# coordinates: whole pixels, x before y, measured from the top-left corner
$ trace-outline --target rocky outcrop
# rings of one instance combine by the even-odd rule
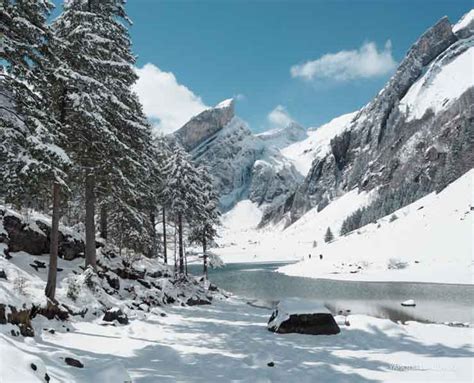
[[[102,320],[108,322],[112,322],[116,321],[121,324],[125,325],[129,323],[129,321],[127,315],[123,313],[120,309],[112,309],[106,311]]]
[[[194,117],[182,127],[174,133],[174,137],[187,151],[191,151],[199,145],[214,135],[230,122],[234,116],[234,101],[230,99],[231,100],[226,100],[219,104],[214,108],[207,109]]]
[[[5,232],[0,237],[0,243],[5,243],[9,246],[7,249],[9,253],[22,251],[34,255],[40,255],[49,254],[50,248],[50,225],[41,220],[37,219],[30,222],[25,222],[21,217],[14,214],[10,214],[8,210],[0,208],[0,226],[3,226]],[[72,235],[64,231],[60,230],[59,235],[59,246],[58,253],[60,257],[67,260],[71,260],[83,256],[84,252],[84,243],[81,239],[73,237]]]

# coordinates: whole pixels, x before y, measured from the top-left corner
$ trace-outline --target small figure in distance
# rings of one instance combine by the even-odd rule
[[[320,260],[324,259],[323,258],[323,256],[321,253],[319,256]]]
[[[311,254],[310,255],[309,253],[308,258],[311,259]]]

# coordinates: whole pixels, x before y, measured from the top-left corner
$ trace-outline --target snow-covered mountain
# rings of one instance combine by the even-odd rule
[[[293,124],[280,132],[274,132],[271,140],[269,136],[264,139],[260,136],[252,133],[247,123],[234,114],[234,101],[226,100],[215,107],[204,111],[193,118],[174,134],[175,139],[179,142],[189,151],[196,162],[208,166],[215,180],[215,185],[220,196],[221,207],[225,211],[233,207],[236,202],[247,198],[259,205],[280,203],[288,197],[302,181],[302,177],[295,168],[292,162],[281,154],[276,143],[282,140],[294,140],[298,138],[304,138],[302,128]]]
[[[226,262],[300,260],[313,254],[312,260],[281,270],[296,275],[353,278],[381,279],[385,272],[388,279],[439,281],[472,283],[472,230],[474,147],[474,73],[472,67],[474,60],[474,12],[472,11],[453,27],[445,17],[423,34],[411,48],[393,76],[375,98],[359,111],[337,118],[317,129],[308,131],[308,138],[283,148],[279,152],[292,162],[305,179],[284,202],[270,205],[264,211],[249,200],[241,201],[223,217],[219,253]],[[328,226],[335,235],[335,240],[327,245],[324,239]],[[441,274],[446,267],[454,270],[451,276]],[[319,254],[323,254],[324,262],[318,264]]]
[[[304,141],[284,149],[282,153],[293,159],[301,173],[307,173],[304,181],[291,196],[279,206],[265,212],[263,222],[276,222],[286,217],[289,223],[294,222],[315,206],[321,211],[334,199],[354,189],[367,191],[378,190],[378,196],[370,209],[366,209],[361,221],[367,223],[412,202],[433,191],[442,189],[474,166],[474,131],[473,127],[474,109],[474,77],[472,67],[474,60],[474,43],[471,12],[458,24],[453,27],[445,17],[424,33],[411,48],[388,83],[371,102],[339,126],[333,122],[328,125],[335,125],[327,141],[321,140],[311,148],[300,150],[306,145]],[[318,152],[308,171],[308,158],[303,155],[311,150]]]

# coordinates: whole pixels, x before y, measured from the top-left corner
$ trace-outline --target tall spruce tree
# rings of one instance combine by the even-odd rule
[[[52,225],[50,237],[50,258],[47,285],[45,293],[51,303],[55,298],[57,270],[60,184],[65,184],[65,170],[69,163],[69,158],[58,145],[61,125],[47,109],[49,105],[45,90],[48,70],[55,64],[48,48],[51,35],[46,22],[49,13],[53,6],[49,1],[43,0],[16,1],[2,0],[0,11],[0,36],[2,36],[0,58],[6,65],[1,71],[0,78],[1,91],[0,98],[0,193],[8,202],[12,202],[19,206],[36,202],[36,209],[38,196],[43,196],[48,188],[53,184]]]
[[[64,11],[53,24],[53,30],[58,42],[56,53],[64,64],[57,72],[59,93],[66,104],[67,150],[78,166],[77,171],[85,190],[86,264],[94,266],[96,261],[95,240],[95,221],[96,199],[102,200],[106,212],[108,205],[114,205],[114,227],[121,227],[120,236],[125,226],[130,238],[140,236],[144,221],[141,200],[145,194],[144,175],[148,168],[150,152],[148,146],[151,140],[151,130],[144,116],[138,98],[130,90],[137,78],[133,68],[135,62],[127,27],[130,22],[126,14],[123,0],[70,0],[65,4]]]
[[[189,156],[181,147],[176,147],[166,164],[164,170],[166,181],[163,193],[164,198],[169,204],[169,209],[175,217],[178,231],[178,250],[179,272],[182,276],[185,272],[184,235],[184,228],[186,223],[191,223],[200,204],[200,190],[199,173],[196,167],[193,165]]]
[[[217,236],[217,227],[220,221],[220,213],[218,208],[219,200],[217,195],[214,190],[212,177],[205,166],[198,169],[199,199],[199,204],[195,207],[193,223],[193,227],[191,233],[191,240],[202,245],[203,263],[203,273],[206,278],[208,277],[208,244]]]

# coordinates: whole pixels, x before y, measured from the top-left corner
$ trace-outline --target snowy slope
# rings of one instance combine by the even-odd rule
[[[469,27],[473,29],[474,29],[474,9],[472,9],[462,17],[459,21],[459,22],[454,25],[453,26],[453,32],[456,34],[464,29],[468,28]]]
[[[344,237],[337,238],[333,243],[319,245],[316,252],[324,256],[323,260],[314,257],[292,265],[282,267],[279,271],[289,275],[323,278],[379,281],[415,281],[474,284],[473,269],[473,241],[474,189],[474,168],[438,194],[433,193],[396,212],[397,219],[391,223],[390,217],[386,217],[373,224],[368,225]]]
[[[468,89],[474,86],[474,40],[466,42],[461,42],[457,44],[444,55],[437,59],[431,64],[426,72],[410,89],[400,103],[400,109],[408,113],[408,120],[420,119],[429,108],[436,114],[441,110],[448,107],[452,102],[458,98]],[[451,55],[460,49],[465,51],[451,60]]]
[[[330,142],[332,138],[341,133],[346,129],[357,112],[353,112],[340,116],[317,128],[311,129],[307,132],[309,137],[303,141],[297,142],[282,149],[281,151],[283,155],[291,160],[296,168],[303,176],[307,175],[311,167],[313,160],[317,157],[322,157],[328,153],[330,149]]]
[[[256,229],[262,213],[260,209],[249,201],[242,201],[233,209],[223,216],[223,224],[218,241],[220,247],[214,250],[226,263],[245,262],[295,261],[301,259],[314,251],[313,245],[315,241],[322,243],[326,229],[330,226],[334,233],[338,232],[343,221],[347,216],[360,207],[364,206],[371,200],[372,194],[360,193],[355,190],[337,199],[319,213],[316,208],[311,210],[300,219],[292,225],[285,229],[283,223],[267,226],[262,229]]]

